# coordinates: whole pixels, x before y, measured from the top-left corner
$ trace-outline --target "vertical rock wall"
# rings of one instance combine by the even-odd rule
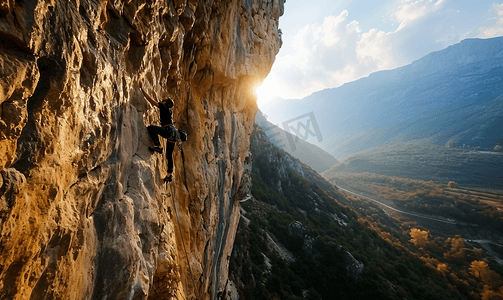
[[[253,89],[268,73],[281,44],[278,21],[283,11],[283,0],[191,0],[143,1],[95,0],[70,1],[64,0],[26,1],[0,0],[0,299],[184,299],[216,299],[226,285],[228,264],[239,215],[237,201],[249,192],[249,139],[257,109]],[[188,132],[189,140],[183,144],[183,152],[174,151],[175,181],[168,187],[160,180],[166,175],[166,162],[162,155],[147,150],[151,142],[145,126],[158,123],[157,109],[146,102],[139,88],[141,83],[154,98],[172,97],[175,101],[174,118],[177,127]],[[193,286],[175,214],[176,207],[195,285]]]

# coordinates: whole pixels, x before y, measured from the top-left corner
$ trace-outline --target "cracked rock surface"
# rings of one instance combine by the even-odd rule
[[[56,0],[22,1],[4,0],[0,5],[0,299],[196,299],[217,299],[227,284],[228,263],[239,218],[239,201],[248,195],[250,184],[250,167],[249,140],[257,107],[253,90],[267,75],[281,44],[279,18],[283,13],[284,0],[179,0],[153,1],[87,0],[76,1]],[[162,183],[167,167],[163,155],[147,150],[152,143],[146,129],[147,125],[158,125],[158,111],[145,100],[140,89],[141,85],[155,100],[170,97],[175,101],[174,116],[175,126],[186,131],[190,139],[183,143],[183,152],[174,151],[174,181],[169,185]],[[187,250],[189,264],[185,259],[182,236]],[[195,288],[190,277],[189,266],[195,280]],[[180,235],[175,211],[180,219]]]

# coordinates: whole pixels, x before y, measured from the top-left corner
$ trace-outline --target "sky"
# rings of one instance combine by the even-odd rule
[[[337,87],[347,82],[353,81],[380,70],[387,70],[406,65],[432,52],[444,49],[467,38],[489,38],[503,35],[503,0],[492,1],[488,0],[360,0],[286,0],[285,11],[279,22],[283,43],[270,73],[262,85],[257,88],[258,104],[260,108],[266,107],[276,97],[287,99],[300,99],[320,90]]]

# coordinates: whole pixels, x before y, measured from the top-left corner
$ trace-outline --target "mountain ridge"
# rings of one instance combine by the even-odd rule
[[[385,70],[373,73],[366,77],[345,84],[339,87],[316,92],[302,99],[282,100],[263,109],[273,123],[279,123],[309,110],[314,111],[325,140],[317,145],[340,159],[353,153],[379,145],[417,139],[430,138],[435,144],[444,144],[450,142],[459,145],[463,144],[491,148],[502,142],[501,130],[503,109],[502,98],[503,65],[500,58],[503,57],[503,37],[488,39],[466,39],[457,44],[429,54],[405,66],[392,70]]]

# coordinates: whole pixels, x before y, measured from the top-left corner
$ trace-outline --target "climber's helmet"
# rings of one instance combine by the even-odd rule
[[[168,97],[169,98],[167,98],[163,100],[162,99],[162,103],[169,107],[170,108],[172,108],[174,105],[174,103],[172,99]]]

